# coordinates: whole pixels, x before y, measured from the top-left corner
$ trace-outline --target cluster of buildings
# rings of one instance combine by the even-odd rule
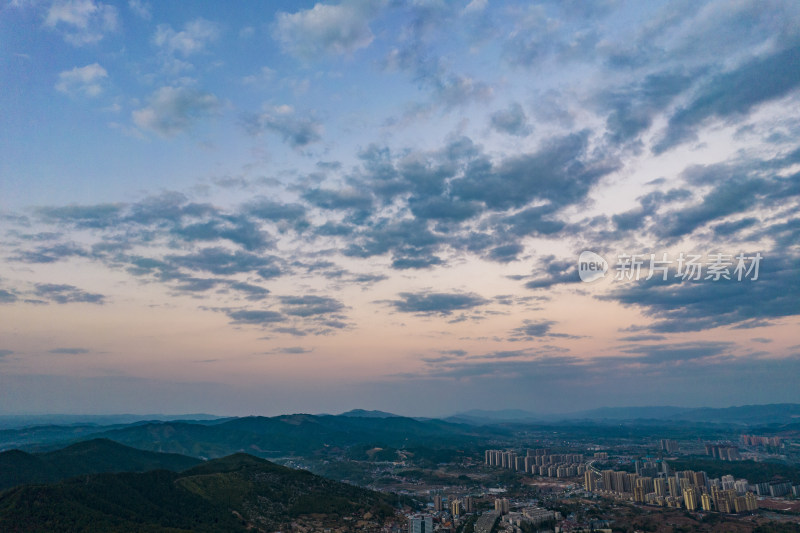
[[[783,438],[779,436],[760,436],[744,434],[740,436],[742,443],[746,446],[781,447],[783,440]]]
[[[584,454],[551,454],[549,449],[528,449],[523,457],[514,451],[502,450],[485,450],[485,465],[493,466],[536,475],[561,478],[572,477],[583,475],[586,469],[584,462]]]
[[[447,498],[439,494],[433,494],[434,514],[420,514],[408,517],[408,533],[432,533],[435,528],[438,532],[449,531],[456,526],[466,514],[478,512],[475,506],[475,500],[473,496],[454,497]],[[523,523],[538,525],[556,520],[560,515],[553,511],[538,507],[526,507],[516,512],[512,512],[510,508],[510,499],[498,497],[494,501],[494,510],[483,512],[477,519],[473,528],[476,533],[489,533],[500,519],[505,531],[520,532]]]
[[[471,513],[475,511],[475,501],[473,496],[469,495],[461,497],[455,497],[445,500],[441,494],[435,494],[433,498],[434,510],[437,512],[441,512],[447,510],[453,518],[458,518],[467,513]]]
[[[539,507],[526,507],[518,511],[511,512],[508,498],[497,498],[495,501],[495,509],[493,514],[501,518],[501,522],[506,532],[521,532],[524,524],[529,524],[535,526],[539,526],[545,523],[553,522],[561,515],[557,512]],[[475,530],[477,533],[477,526]]]
[[[505,530],[521,531],[523,524],[529,524],[535,526],[539,526],[546,523],[555,521],[558,514],[554,511],[538,507],[524,508],[521,512],[507,512],[501,516],[502,523],[507,526]]]
[[[762,482],[751,485],[757,495],[761,496],[782,497],[789,496],[800,497],[800,485],[793,485],[788,482]],[[731,476],[723,476],[726,477],[733,477]]]
[[[731,461],[737,461],[742,459],[737,446],[722,444],[706,444],[705,446],[706,454],[711,456],[717,459]]]
[[[661,450],[667,453],[675,453],[679,451],[679,446],[677,441],[672,439],[660,439],[659,444]]]
[[[800,485],[796,486],[780,482],[751,484],[745,479],[736,480],[733,476],[727,475],[721,478],[709,479],[705,472],[681,471],[669,476],[665,462],[664,472],[654,476],[611,470],[604,470],[597,474],[589,469],[585,474],[585,488],[589,491],[611,493],[640,503],[693,510],[715,511],[728,514],[756,511],[758,507],[758,496],[771,496],[778,497],[790,494],[800,497]],[[647,474],[654,473],[645,462],[640,471]]]
[[[481,515],[477,520],[474,527],[474,533],[491,533],[500,516],[500,514],[496,512],[486,512]]]

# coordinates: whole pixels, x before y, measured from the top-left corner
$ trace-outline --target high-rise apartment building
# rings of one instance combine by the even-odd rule
[[[712,501],[710,495],[706,493],[705,493],[701,495],[701,506],[704,511],[711,511],[713,510]]]
[[[684,505],[686,509],[692,511],[698,508],[698,504],[697,493],[693,487],[688,487],[683,490]]]
[[[601,473],[603,484],[603,489],[607,491],[614,491],[614,486],[613,480],[614,470],[603,470]]]
[[[657,496],[663,497],[667,496],[667,484],[665,478],[656,478],[653,483],[654,485],[654,491]]]
[[[593,472],[591,470],[587,469],[584,475],[585,487],[586,491],[594,491],[597,489],[597,485],[594,476]]]
[[[674,476],[670,476],[668,480],[669,493],[671,497],[676,498],[682,493],[679,489],[678,480]]]
[[[475,512],[475,501],[473,496],[467,496],[463,498],[464,510],[465,512],[470,513]]]
[[[463,512],[463,501],[459,499],[455,499],[450,502],[450,512],[453,517],[457,518],[461,516]]]
[[[505,515],[509,513],[510,509],[510,504],[508,498],[499,498],[495,500],[495,511],[501,514],[501,515]]]
[[[408,528],[408,533],[433,533],[433,524],[431,516],[422,516],[418,517],[413,517],[409,519]]]
[[[438,512],[442,511],[444,509],[443,504],[443,500],[441,495],[438,494],[434,496],[433,504],[434,502],[434,510]]]

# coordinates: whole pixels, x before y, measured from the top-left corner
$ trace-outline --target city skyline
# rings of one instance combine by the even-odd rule
[[[662,405],[719,407],[771,403],[800,403],[796,382],[800,369],[800,7],[796,2],[519,3],[354,1],[247,4],[14,0],[0,6],[0,304],[0,413],[208,413],[226,415],[339,412],[358,407],[416,416],[441,416],[478,408],[564,413],[604,406]],[[586,283],[578,261],[584,251],[608,268],[603,278]]]

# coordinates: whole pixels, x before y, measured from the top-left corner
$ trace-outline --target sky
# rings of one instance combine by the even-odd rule
[[[635,405],[721,406],[800,401],[800,2],[787,1],[551,2],[438,1],[246,2],[59,1],[15,0],[0,6],[0,413],[208,413],[226,415],[339,412],[356,407],[409,415],[440,416],[470,409],[523,409],[540,413]]]

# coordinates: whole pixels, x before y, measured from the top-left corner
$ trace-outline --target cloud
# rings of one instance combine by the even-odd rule
[[[541,262],[543,267],[534,271],[533,279],[525,283],[526,287],[532,289],[546,289],[558,284],[580,282],[577,270],[577,260],[559,260],[554,256],[547,256],[542,258]]]
[[[715,234],[721,236],[728,236],[737,234],[741,231],[756,225],[759,219],[752,217],[748,217],[736,221],[724,222],[716,225],[712,228]]]
[[[4,289],[0,289],[0,304],[7,303],[13,303],[18,300],[18,296],[14,293],[10,291]]]
[[[309,116],[298,116],[290,106],[278,106],[267,112],[257,115],[245,115],[244,120],[245,130],[252,135],[257,135],[266,130],[272,131],[280,135],[284,142],[296,149],[305,147],[322,139],[323,126],[320,122]]]
[[[443,260],[435,255],[422,254],[420,255],[411,255],[397,256],[393,258],[391,266],[397,270],[420,269],[425,269],[434,266],[443,264]],[[416,254],[419,252],[411,252]]]
[[[650,341],[660,341],[666,339],[665,335],[647,334],[641,334],[637,335],[631,335],[618,338],[621,341],[633,342]]]
[[[488,0],[471,0],[469,4],[464,8],[464,12],[467,13],[481,12],[484,11],[488,4]]]
[[[266,325],[285,321],[287,319],[280,313],[268,310],[227,309],[225,312],[234,324]]]
[[[168,86],[160,88],[152,94],[148,106],[132,112],[133,121],[139,128],[152,131],[164,137],[171,137],[188,130],[198,121],[219,114],[222,104],[215,95],[183,87],[175,87]]]
[[[337,313],[343,309],[345,305],[333,298],[308,295],[304,296],[286,296],[279,298],[284,307],[282,309],[285,314],[293,316],[308,317],[316,315]]]
[[[175,227],[172,232],[188,242],[199,241],[217,241],[221,239],[226,239],[233,243],[240,245],[245,249],[249,251],[263,250],[272,247],[273,243],[268,234],[260,229],[259,225],[244,216],[222,216],[221,217]]]
[[[458,349],[453,349],[449,350],[442,350],[438,351],[444,355],[450,355],[458,357],[464,357],[468,352],[464,350]]]
[[[128,5],[129,8],[135,15],[144,20],[150,20],[152,17],[152,6],[147,2],[140,0],[129,0]]]
[[[666,192],[658,191],[654,191],[638,198],[640,207],[621,213],[616,214],[612,216],[612,220],[617,229],[621,231],[641,230],[644,226],[646,219],[657,219],[658,211],[669,204],[689,200],[692,196],[691,190],[685,189],[672,189]],[[661,227],[662,223],[660,220],[655,226]]]
[[[490,117],[490,123],[492,128],[499,132],[522,137],[529,135],[533,131],[521,105],[515,102],[510,105],[507,109],[494,112]]]
[[[658,154],[683,142],[695,139],[697,129],[705,120],[713,118],[725,119],[744,116],[760,104],[783,97],[800,86],[800,46],[795,46],[748,62],[731,71],[716,76],[703,86],[687,105],[679,109],[670,117],[666,132],[653,148],[654,152]]]
[[[205,292],[219,285],[220,280],[215,279],[211,279],[191,277],[185,277],[180,279],[180,282],[174,287],[176,291],[187,292]]]
[[[160,194],[149,196],[140,201],[130,205],[129,211],[123,221],[143,225],[161,225],[165,224],[169,225],[177,223],[185,218],[214,216],[219,212],[209,204],[201,204],[190,202],[184,194],[172,191],[166,191]]]
[[[176,31],[170,26],[165,24],[159,25],[153,38],[155,44],[171,55],[177,53],[186,56],[203,51],[208,44],[218,39],[220,31],[216,24],[201,18],[187,22],[182,31]]]
[[[622,350],[623,352],[637,355],[636,362],[647,364],[672,364],[714,357],[726,354],[734,347],[735,343],[703,341],[705,342],[692,342],[671,344],[646,345],[629,347]]]
[[[36,296],[59,304],[78,303],[89,303],[101,305],[105,303],[105,297],[101,294],[90,293],[72,285],[48,283],[37,283],[34,292]]]
[[[108,33],[116,30],[118,21],[116,8],[93,0],[68,0],[54,2],[49,9],[44,23],[46,27],[60,29],[66,41],[75,46],[80,46],[97,43]]]
[[[444,220],[460,222],[471,218],[479,214],[483,209],[479,202],[471,201],[463,201],[456,199],[439,196],[423,197],[415,196],[409,199],[408,206],[417,219]]]
[[[521,244],[515,243],[510,243],[495,247],[489,250],[487,257],[488,259],[499,262],[504,263],[510,262],[516,260],[518,255],[525,249]]]
[[[59,79],[55,86],[58,91],[71,95],[77,95],[81,94],[88,97],[95,97],[101,94],[103,90],[102,82],[108,75],[106,70],[97,63],[93,63],[84,67],[76,67],[68,71],[62,71],[59,75]]]
[[[300,337],[307,336],[309,332],[299,329],[295,327],[275,327],[272,331],[279,333],[287,334]]]
[[[478,160],[467,168],[464,176],[451,182],[453,195],[466,200],[483,201],[489,208],[502,209],[524,206],[534,200],[548,201],[555,206],[566,206],[583,200],[596,182],[615,168],[618,164],[607,161],[590,161],[587,152],[589,131],[585,131],[550,140],[535,153],[507,157],[496,165],[486,160]]]
[[[798,176],[793,170],[796,158],[789,156],[766,159],[738,157],[716,164],[690,166],[679,175],[692,189],[704,191],[701,201],[669,211],[662,209],[669,203],[686,199],[692,196],[688,189],[674,189],[665,194],[654,193],[641,199],[642,208],[622,216],[632,215],[631,223],[640,222],[649,213],[653,221],[652,233],[667,239],[675,239],[694,233],[700,229],[710,229],[717,235],[729,238],[738,237],[737,233],[753,228],[751,232],[763,232],[769,227],[772,239],[777,239],[783,230],[792,230],[787,225],[779,229],[779,223],[756,229],[755,225],[758,220],[752,214],[760,208],[767,210],[786,205],[800,195]],[[709,223],[726,218],[731,219],[709,227]]]
[[[169,255],[164,258],[169,264],[193,270],[207,271],[219,275],[226,275],[249,272],[261,272],[262,270],[271,274],[273,268],[279,268],[279,258],[272,256],[266,256],[240,251],[233,252],[221,247],[202,248],[199,252],[182,255]]]
[[[13,350],[4,349],[0,349],[0,359],[6,357],[15,353]]]
[[[639,135],[651,127],[656,116],[667,109],[674,101],[676,97],[690,88],[697,78],[697,72],[688,73],[678,70],[669,70],[650,74],[630,85],[622,88],[601,93],[596,97],[607,114],[606,120],[607,140],[613,144],[639,140]]]
[[[123,204],[95,204],[97,205],[85,206],[76,205],[41,207],[34,211],[47,222],[73,224],[79,227],[100,229],[109,227],[118,224],[120,220],[120,215],[123,208]]]
[[[39,297],[59,304],[76,303],[91,303],[101,305],[105,303],[105,296],[94,293],[90,293],[72,285],[64,284],[46,284],[36,284],[34,294]]]
[[[308,349],[298,346],[294,346],[290,347],[285,347],[276,349],[271,353],[292,354],[304,354],[313,352],[313,349]]]
[[[763,179],[734,177],[720,184],[705,195],[700,203],[668,213],[659,218],[656,224],[656,232],[662,236],[669,237],[678,237],[689,234],[713,220],[748,210],[757,204],[766,188],[767,183]]]
[[[365,211],[371,209],[373,202],[371,195],[367,192],[353,188],[329,189],[315,188],[317,189],[310,189],[303,194],[303,198],[314,205],[325,209],[338,210],[343,210],[352,209]]]
[[[246,299],[252,301],[257,301],[265,299],[270,292],[269,290],[259,286],[242,282],[229,282],[229,287],[244,294]]]
[[[258,72],[257,74],[247,76],[242,79],[243,84],[265,86],[274,80],[276,73],[274,70],[264,65]]]
[[[89,257],[90,255],[86,250],[72,243],[59,244],[40,246],[31,251],[21,251],[19,255],[12,259],[27,263],[54,263],[66,258],[75,257]]]
[[[800,280],[796,274],[800,269],[800,258],[789,254],[785,251],[765,252],[759,265],[759,280],[745,279],[738,281],[734,275],[728,280],[718,280],[683,281],[675,276],[674,268],[670,270],[668,281],[663,281],[661,277],[655,276],[649,281],[642,280],[625,285],[599,298],[606,300],[616,301],[624,305],[639,307],[651,318],[656,320],[646,328],[655,333],[664,333],[708,330],[724,326],[743,327],[758,327],[768,325],[779,318],[798,315],[797,302],[800,297]]]
[[[63,354],[72,355],[85,354],[90,353],[90,350],[83,348],[71,348],[64,347],[60,348],[57,348],[49,350],[48,353],[53,354]]]
[[[514,7],[513,25],[507,33],[508,38],[502,41],[503,56],[506,61],[515,66],[530,68],[538,66],[549,60],[557,61],[561,66],[571,61],[592,59],[596,56],[597,46],[602,40],[598,27],[598,20],[602,20],[610,11],[607,3],[593,2],[590,6],[581,2],[547,3],[531,5],[525,9]]]
[[[551,204],[522,209],[511,215],[505,216],[497,216],[493,220],[498,227],[505,230],[513,236],[517,236],[521,237],[538,235],[551,236],[559,232],[565,228],[566,223],[553,217],[558,208],[557,206]]]
[[[243,206],[246,213],[251,216],[262,220],[274,222],[285,222],[300,232],[311,224],[306,220],[307,209],[304,205],[297,203],[285,203],[264,198],[258,198],[253,201],[249,202]]]
[[[374,13],[376,4],[368,1],[346,1],[336,5],[316,4],[313,8],[292,13],[279,12],[276,16],[276,21],[273,31],[273,36],[281,45],[284,51],[304,60],[312,60],[318,58],[320,54],[350,54],[369,45],[374,37],[368,23]]]
[[[475,102],[485,102],[493,96],[493,87],[469,75],[453,72],[438,55],[424,45],[426,39],[419,35],[414,35],[409,44],[399,49],[395,49],[390,52],[385,62],[387,69],[406,71],[413,75],[414,81],[431,93],[431,101],[426,103],[411,104],[405,118],[413,118],[427,115],[437,109],[449,110]],[[413,34],[418,34],[426,24],[418,19],[409,31]],[[432,13],[432,9],[425,12]],[[433,15],[434,18],[441,15]]]
[[[487,300],[474,293],[444,293],[428,292],[414,293],[404,292],[399,294],[400,299],[387,301],[394,309],[400,312],[424,315],[439,315],[444,316],[449,315],[456,311],[470,309],[487,304]]]
[[[514,329],[511,336],[511,340],[531,340],[536,338],[553,337],[576,339],[581,337],[560,333],[551,332],[551,327],[557,323],[550,320],[543,320],[537,321],[525,320],[524,325]]]
[[[540,337],[548,335],[551,327],[555,322],[549,321],[532,322],[528,321],[525,325],[514,330],[514,331],[527,337]]]
[[[442,238],[434,234],[429,230],[427,222],[413,219],[400,221],[388,220],[383,220],[365,229],[358,235],[351,239],[351,243],[343,252],[346,256],[363,258],[392,252],[393,256],[392,267],[398,269],[423,268],[442,263],[441,259],[433,254],[437,246],[442,242]]]

